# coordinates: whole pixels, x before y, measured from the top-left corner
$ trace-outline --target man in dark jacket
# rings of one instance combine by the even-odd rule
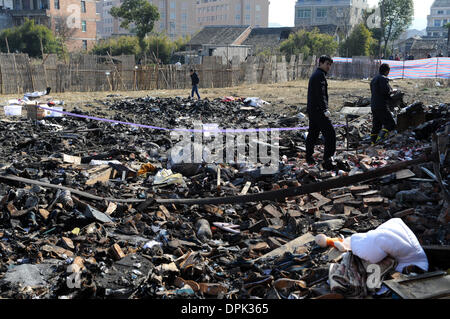
[[[396,125],[391,113],[388,108],[388,102],[391,97],[392,89],[389,84],[389,80],[387,77],[390,71],[390,66],[387,64],[382,64],[379,69],[379,74],[373,78],[370,85],[372,97],[371,98],[371,107],[373,118],[373,126],[371,136],[371,140],[373,144],[379,142],[387,136],[389,132],[395,129]]]
[[[198,87],[199,82],[199,78],[196,72],[192,69],[190,70],[190,74],[192,82],[192,88],[191,97],[194,97],[194,94],[195,92],[199,100],[201,99],[199,94]]]
[[[328,109],[328,88],[326,76],[330,69],[333,62],[330,56],[320,56],[318,69],[314,72],[310,78],[308,88],[308,98],[307,111],[309,118],[309,129],[306,141],[306,157],[308,165],[315,165],[315,160],[313,159],[314,147],[321,132],[325,139],[325,146],[323,167],[329,170],[333,169],[332,158],[336,150],[336,134],[330,118],[331,115]]]

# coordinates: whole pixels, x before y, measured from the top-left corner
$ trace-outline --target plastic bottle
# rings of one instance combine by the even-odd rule
[[[209,222],[205,219],[199,219],[196,224],[197,233],[197,237],[200,241],[204,242],[211,239],[212,238],[212,234]]]

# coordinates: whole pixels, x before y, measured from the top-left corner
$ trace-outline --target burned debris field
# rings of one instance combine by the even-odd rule
[[[448,294],[448,264],[450,237],[448,148],[450,105],[448,101],[398,104],[399,132],[373,147],[366,140],[371,128],[370,116],[359,112],[368,105],[362,98],[349,97],[345,106],[356,111],[346,117],[338,108],[332,112],[338,140],[334,171],[324,170],[320,164],[323,145],[316,146],[317,166],[307,165],[305,158],[305,130],[297,129],[308,126],[303,107],[287,106],[290,112],[274,111],[277,101],[261,94],[271,105],[245,103],[243,99],[211,98],[198,101],[179,97],[116,97],[76,106],[66,102],[63,108],[69,114],[33,119],[27,118],[25,107],[22,116],[1,117],[0,125],[0,297],[24,299],[136,298],[191,299],[262,299],[390,298],[394,296],[427,298],[437,293]],[[364,269],[349,281],[339,280],[335,266],[357,263],[331,245],[321,248],[315,236],[322,233],[331,238],[345,238],[374,230],[389,221],[399,221],[414,233],[427,256],[429,265],[419,293],[413,287],[399,285],[406,277],[413,281],[419,272],[412,269],[406,274],[384,260],[381,292],[363,284],[368,275]],[[180,162],[178,144],[181,133],[190,137],[195,134],[195,121],[221,129],[256,129],[279,128],[273,139],[262,140],[260,131],[254,144],[275,149],[278,153],[273,170],[265,173],[263,164],[239,162],[234,158],[220,162],[208,161],[204,152],[209,149],[213,134],[202,134],[200,161]],[[168,129],[186,129],[174,137]],[[116,123],[150,125],[154,128]]]

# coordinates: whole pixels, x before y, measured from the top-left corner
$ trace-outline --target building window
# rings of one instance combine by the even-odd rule
[[[255,8],[256,11],[261,11],[261,6],[260,5],[256,5]]]
[[[250,15],[246,15],[245,18],[247,21],[250,21]]]
[[[60,9],[60,4],[59,0],[54,0],[54,8],[58,10]]]
[[[299,9],[297,12],[297,17],[300,18],[310,18],[311,16],[311,9]]]
[[[171,9],[175,9],[176,7],[175,1],[171,1],[170,3],[170,7]]]
[[[236,21],[240,21],[241,19],[241,17],[238,13],[235,17]]]
[[[434,20],[434,26],[436,27],[440,27],[441,25],[441,20]]]
[[[443,15],[444,14],[444,10],[438,10],[437,13],[439,15]]]
[[[327,8],[318,8],[316,12],[317,19],[318,18],[326,18],[327,16]]]
[[[86,52],[87,48],[87,40],[82,40],[82,46],[83,50],[85,50]]]
[[[85,1],[81,1],[81,11],[82,13],[86,13],[86,2]]]
[[[176,18],[176,13],[174,12],[170,12],[170,19],[175,20]]]
[[[82,21],[81,22],[82,32],[86,32],[86,21],[84,20]]]

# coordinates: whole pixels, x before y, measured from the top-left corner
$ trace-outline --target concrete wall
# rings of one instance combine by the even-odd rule
[[[223,57],[223,63],[227,63],[233,59],[233,57],[237,57],[239,60],[239,62],[243,62],[249,54],[251,47],[249,46],[235,46],[229,45],[231,46],[204,46],[203,52],[205,55],[209,55],[210,48],[213,52],[212,56],[219,56]]]
[[[298,1],[295,6],[295,26],[309,26],[333,24],[341,27],[345,33],[349,33],[356,25],[362,21],[363,14],[363,10],[368,8],[367,1],[361,0],[324,0],[320,1],[310,0],[304,0],[302,1]]]
[[[11,16],[7,13],[0,12],[0,30],[8,28],[10,28],[12,25],[13,24]]]

